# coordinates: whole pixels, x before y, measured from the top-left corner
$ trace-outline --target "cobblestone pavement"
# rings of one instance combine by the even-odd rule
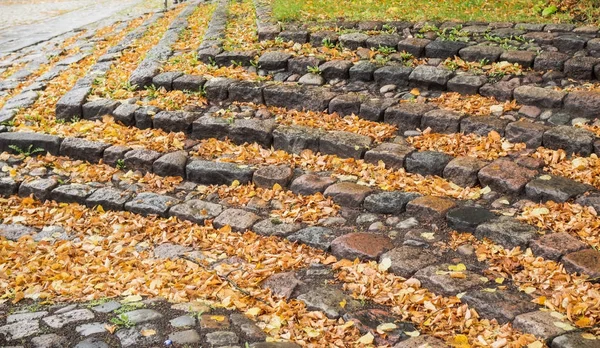
[[[276,23],[270,16],[269,1],[190,1],[142,15],[132,0],[122,20],[100,10],[110,23],[90,25],[0,57],[0,345],[30,347],[238,347],[270,348],[319,347],[511,347],[594,348],[600,341],[600,179],[600,30],[589,25],[510,23],[440,23],[436,26],[402,22]]]

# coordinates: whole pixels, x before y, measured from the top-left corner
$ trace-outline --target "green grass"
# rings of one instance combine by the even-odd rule
[[[450,20],[496,22],[571,22],[585,20],[590,23],[599,22],[600,8],[600,0],[579,0],[576,11],[563,10],[545,17],[541,12],[551,4],[550,0],[418,0],[273,0],[273,16],[280,21],[307,20],[316,21],[339,20],[407,20],[411,21],[438,20],[443,21]]]

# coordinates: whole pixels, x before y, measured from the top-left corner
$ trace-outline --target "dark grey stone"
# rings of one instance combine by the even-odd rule
[[[467,45],[463,42],[455,41],[445,41],[437,40],[429,43],[425,48],[425,53],[428,58],[440,58],[442,59],[451,58],[458,55],[459,51]]]
[[[111,166],[116,166],[118,161],[124,159],[124,155],[132,149],[126,146],[114,145],[104,149],[103,162]]]
[[[539,177],[529,182],[525,187],[525,191],[528,198],[535,201],[545,201],[550,200],[556,202],[563,202],[576,197],[591,189],[592,187],[567,178],[551,175],[544,175],[546,176]]]
[[[276,184],[280,185],[282,187],[286,187],[290,181],[294,173],[292,168],[288,165],[271,165],[269,166],[261,167],[254,172],[253,181],[258,187],[262,187],[270,189]]]
[[[172,205],[178,204],[179,200],[171,197],[150,192],[144,192],[139,194],[126,203],[125,204],[125,209],[134,213],[145,215],[155,214],[164,217],[168,216],[168,211]]]
[[[229,87],[228,94],[229,100],[233,101],[242,102],[248,102],[258,104],[264,104],[264,101],[262,89],[262,85],[254,82],[248,81],[241,81],[232,83]]]
[[[512,321],[517,315],[536,310],[538,306],[533,303],[529,297],[521,293],[515,292],[508,290],[497,290],[493,292],[486,291],[482,291],[478,289],[468,291],[461,297],[461,301],[476,309],[482,317],[490,320],[495,319],[502,324]]]
[[[139,107],[134,113],[134,116],[136,128],[143,129],[153,128],[153,122],[152,120],[155,115],[161,111],[161,110],[156,107],[150,106]]]
[[[33,195],[34,198],[38,200],[43,201],[49,198],[50,193],[54,188],[58,186],[58,181],[53,178],[49,178],[45,179],[37,179],[32,181],[24,182],[20,185],[18,192],[20,196],[28,196]]]
[[[494,131],[503,136],[504,136],[506,126],[511,121],[492,116],[475,116],[473,117],[467,117],[462,119],[460,125],[460,131],[467,134],[476,134],[482,136],[487,136],[490,132]]]
[[[594,75],[594,67],[600,63],[600,59],[592,57],[573,57],[565,62],[564,67],[564,72],[566,76],[576,79],[585,80],[591,80]]]
[[[222,66],[230,66],[235,64],[243,66],[250,66],[252,61],[256,55],[256,51],[248,50],[250,51],[225,51],[215,56],[215,60],[217,65]]]
[[[397,101],[393,99],[383,98],[370,98],[364,100],[360,105],[359,113],[358,114],[361,118],[373,121],[382,121],[386,110],[393,105],[397,103]]]
[[[8,146],[13,145],[24,151],[32,150],[39,148],[44,150],[41,154],[48,152],[54,155],[58,155],[62,138],[61,137],[46,134],[29,132],[7,132],[3,133],[0,133],[0,151],[3,152],[7,151],[8,152],[15,153],[15,151]]]
[[[71,203],[76,203],[84,205],[87,199],[96,189],[92,187],[87,185],[74,183],[74,184],[65,185],[59,186],[52,190],[50,194],[50,199],[54,200],[58,202]]]
[[[373,213],[380,214],[399,214],[405,211],[406,204],[410,201],[420,196],[419,194],[393,191],[391,192],[384,192],[372,194],[366,197],[363,203],[365,209]]]
[[[336,94],[322,87],[285,85],[270,85],[264,88],[263,93],[266,106],[273,106],[284,107],[290,109],[304,109],[310,111],[323,111],[328,109],[329,102],[336,96]]]
[[[374,73],[377,69],[376,65],[368,61],[361,61],[349,68],[349,76],[350,80],[355,81],[364,81],[366,82],[373,81],[374,77]]]
[[[194,121],[192,125],[192,132],[191,136],[196,139],[211,139],[209,138],[223,139],[229,136],[231,125],[225,118],[216,116],[207,115],[199,118]]]
[[[176,176],[185,177],[185,168],[187,161],[187,155],[185,151],[178,151],[174,152],[168,153],[158,158],[153,164],[153,172],[161,176]]]
[[[421,86],[432,88],[445,88],[449,80],[452,76],[453,72],[445,69],[436,67],[423,65],[418,65],[412,72],[409,77],[410,82],[415,84]]]
[[[568,35],[561,35],[554,38],[552,45],[557,48],[561,52],[569,53],[572,54],[583,49],[587,42],[587,38],[580,36],[576,35],[572,35],[566,34]]]
[[[134,149],[134,150],[127,152],[124,157],[124,163],[127,168],[134,171],[138,170],[142,172],[152,172],[153,166],[154,161],[158,159],[161,155],[161,153],[152,150],[146,149]]]
[[[101,119],[104,115],[112,115],[114,111],[121,103],[117,101],[109,99],[98,99],[85,103],[82,108],[83,110],[83,118],[89,120],[97,120]]]
[[[383,143],[372,149],[367,151],[364,156],[365,162],[377,165],[380,160],[385,164],[386,168],[399,169],[404,168],[405,158],[415,150],[412,146],[406,144],[388,143]]]
[[[87,87],[81,88],[74,88],[70,90],[59,99],[56,105],[55,112],[57,120],[61,120],[70,121],[76,118],[80,119],[83,118],[83,106],[91,89]]]
[[[156,86],[158,88],[163,88],[168,91],[172,90],[173,88],[173,81],[183,75],[183,73],[181,72],[164,72],[153,77],[152,82],[152,84]]]
[[[516,63],[526,68],[532,68],[536,55],[536,53],[531,51],[515,50],[507,50],[509,51],[504,51],[500,57],[500,61],[507,61],[510,63]]]
[[[288,60],[293,57],[291,54],[286,52],[273,51],[269,51],[262,54],[259,59],[258,62],[260,68],[269,71],[273,71],[283,69],[287,69],[288,65]]]
[[[484,59],[492,63],[497,61],[500,56],[504,51],[502,48],[493,46],[474,45],[463,48],[459,51],[459,57],[467,61],[480,61]]]
[[[398,45],[402,38],[400,35],[394,34],[381,34],[377,35],[370,36],[365,43],[367,48],[377,49],[381,47],[384,47],[396,49]]]
[[[384,122],[389,123],[398,127],[399,131],[413,130],[421,127],[421,122],[423,115],[435,109],[435,106],[429,104],[413,103],[403,103],[398,105],[394,105],[386,109],[384,115]]]
[[[361,47],[366,47],[366,40],[370,37],[363,33],[350,33],[348,34],[344,34],[339,36],[339,41],[342,46],[351,50],[355,50]]]
[[[324,79],[328,80],[339,79],[349,79],[349,71],[353,64],[351,61],[341,60],[332,60],[324,63],[319,66],[321,71],[321,75]]]
[[[514,89],[514,97],[519,104],[532,105],[545,108],[558,108],[562,106],[562,102],[566,94],[565,92],[557,91],[551,89],[532,86],[521,86]]]
[[[115,121],[120,122],[127,126],[131,126],[135,124],[135,113],[140,107],[139,105],[125,103],[118,106],[112,113]]]
[[[570,58],[570,56],[564,53],[556,52],[543,52],[535,58],[534,65],[534,69],[537,70],[547,71],[550,70],[558,71],[562,71],[564,66],[564,62]]]
[[[409,77],[414,69],[410,68],[411,67],[389,65],[378,69],[374,73],[374,81],[380,85],[388,85],[392,84],[400,87],[407,86],[409,81]]]
[[[425,49],[431,42],[431,40],[420,38],[406,38],[398,43],[398,52],[406,52],[411,54],[417,58],[422,57],[425,53]]]
[[[186,169],[187,179],[194,182],[205,185],[229,185],[236,180],[243,184],[251,182],[254,171],[254,169],[246,167],[241,167],[232,163],[216,162],[200,160],[189,160]]]
[[[229,86],[235,81],[232,79],[221,77],[216,77],[207,81],[204,86],[206,94],[206,99],[213,101],[220,101],[228,99],[228,92]]]
[[[479,238],[487,238],[508,248],[521,247],[521,250],[524,250],[532,239],[536,237],[537,232],[535,227],[520,222],[510,217],[502,216],[498,218],[480,225],[476,228],[475,235]]]
[[[478,207],[464,206],[449,210],[446,215],[447,222],[449,227],[460,232],[465,232],[474,233],[476,229],[479,225],[487,222],[495,218],[495,214],[484,208]]]
[[[360,159],[372,144],[372,140],[370,137],[349,132],[341,131],[330,131],[322,135],[319,142],[319,151],[324,154],[333,154],[342,157],[347,157]]]
[[[469,95],[477,94],[479,92],[479,88],[483,86],[487,82],[487,78],[483,76],[462,74],[464,75],[458,75],[449,80],[447,84],[447,87],[449,91],[457,92],[462,94]]]
[[[207,80],[203,77],[198,75],[193,75],[185,74],[185,75],[175,78],[172,83],[172,88],[175,90],[189,91],[193,92],[197,92],[201,91]]]
[[[299,242],[321,250],[328,250],[335,236],[334,232],[331,229],[323,227],[307,227],[296,232],[292,234],[287,237],[289,241],[294,242]]]
[[[424,130],[430,127],[433,132],[440,133],[456,133],[459,131],[459,127],[462,116],[458,113],[454,111],[441,109],[436,109],[426,113],[422,116],[420,128]]]
[[[72,158],[73,159],[78,159],[88,161],[94,163],[99,162],[103,157],[104,150],[110,146],[110,144],[98,141],[92,141],[80,138],[67,137],[62,140],[60,147],[60,155]]]
[[[319,151],[319,139],[325,133],[321,130],[310,127],[296,126],[279,126],[273,130],[273,147],[291,153],[298,154],[307,148],[315,153]]]
[[[36,234],[36,230],[34,228],[26,226],[19,224],[0,224],[0,235],[5,238],[9,240],[16,241],[20,238],[26,235],[33,236]],[[30,318],[33,319],[35,318]]]
[[[513,90],[520,85],[517,79],[513,79],[509,81],[502,81],[495,83],[488,83],[484,85],[479,89],[479,93],[483,96],[496,98],[498,101],[502,101],[511,100],[513,96]]]
[[[308,42],[308,35],[309,37],[308,31],[302,30],[294,30],[292,31],[281,31],[278,36],[285,40],[286,41],[292,41],[294,42],[303,44]]]
[[[241,209],[227,209],[218,216],[213,220],[213,225],[217,228],[221,228],[227,225],[231,227],[233,231],[243,232],[251,228],[260,218],[259,216],[251,212]]]
[[[260,120],[255,118],[249,119],[236,119],[234,123],[231,126],[229,136],[234,143],[242,144],[246,142],[251,143],[255,142],[264,147],[270,147],[273,141],[273,131],[276,125],[276,121],[273,119]]]
[[[422,152],[412,152],[405,160],[406,171],[420,174],[425,176],[430,175],[436,175],[442,177],[444,169],[453,157],[444,153],[435,151],[424,151]]]
[[[153,127],[157,129],[162,129],[168,132],[182,132],[187,133],[191,128],[193,121],[200,115],[192,112],[180,111],[161,111],[154,116],[153,121]]]
[[[568,93],[564,101],[564,110],[578,117],[594,118],[600,116],[600,92],[596,91],[575,91]]]
[[[169,210],[169,216],[174,216],[182,220],[186,220],[194,222],[198,224],[203,224],[205,220],[215,218],[222,213],[223,209],[221,205],[203,201],[194,199],[175,205]]]
[[[556,126],[546,131],[543,135],[543,145],[548,148],[553,149],[563,149],[569,155],[574,153],[586,156],[592,153],[592,145],[595,138],[594,134],[587,130],[570,126]]]
[[[110,210],[117,211],[124,210],[124,204],[133,196],[130,192],[118,190],[118,189],[110,187],[103,187],[105,188],[100,188],[95,191],[86,199],[86,205],[92,207],[97,206],[101,206],[106,210]]]
[[[136,86],[138,89],[142,89],[152,84],[152,78],[160,73],[161,64],[154,60],[148,59],[144,59],[136,68],[131,74],[128,81],[131,86]]]
[[[540,124],[527,121],[519,121],[515,122],[509,123],[505,129],[505,133],[506,139],[513,143],[520,143],[522,142],[526,144],[528,148],[536,148],[542,145],[542,138],[544,133],[548,128],[547,126]]]
[[[460,186],[467,187],[471,187],[475,186],[479,183],[478,176],[479,170],[484,167],[487,163],[478,159],[470,157],[456,157],[449,162],[444,169],[443,173],[443,177]]]
[[[329,113],[336,113],[343,116],[354,114],[358,114],[360,110],[361,105],[359,96],[352,94],[344,94],[336,97],[331,100],[329,104]]]
[[[294,74],[302,75],[308,73],[308,67],[317,67],[324,62],[322,59],[315,57],[304,57],[295,57],[288,60],[288,71]]]
[[[414,273],[421,269],[438,262],[439,260],[436,256],[428,252],[424,249],[411,246],[402,246],[393,249],[380,256],[380,260],[390,259],[391,263],[389,270],[391,272],[406,278],[410,278]]]

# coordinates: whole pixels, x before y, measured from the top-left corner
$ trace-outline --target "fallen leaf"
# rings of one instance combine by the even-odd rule
[[[363,344],[372,344],[374,340],[374,336],[369,332],[368,333],[364,335],[359,338],[358,343]]]

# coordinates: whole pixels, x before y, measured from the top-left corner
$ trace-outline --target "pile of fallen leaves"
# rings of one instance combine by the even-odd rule
[[[420,151],[426,151],[430,150],[439,151],[449,154],[455,157],[461,156],[465,156],[488,160],[493,160],[500,157],[504,157],[513,152],[517,152],[525,149],[525,144],[521,143],[517,144],[513,144],[500,136],[497,132],[493,131],[489,133],[485,137],[470,133],[471,134],[457,133],[452,134],[430,133],[427,128],[423,133],[423,135],[406,138],[406,141]]]
[[[223,44],[223,49],[227,51],[231,51],[243,49],[258,42],[258,39],[256,23],[256,11],[252,0],[243,0],[237,1],[229,2],[228,15],[228,19],[225,30],[225,38]]]
[[[600,189],[600,160],[596,154],[592,154],[587,157],[573,156],[567,159],[567,153],[563,150],[554,150],[542,148],[538,148],[538,150],[531,156],[543,159],[546,165],[545,170],[552,174],[569,178],[579,182],[591,185]]]
[[[487,116],[492,114],[493,107],[497,107],[499,111],[506,112],[512,111],[520,109],[520,107],[516,102],[516,100],[508,101],[503,103],[499,102],[493,97],[486,97],[479,95],[469,95],[465,96],[455,92],[449,92],[447,93],[443,93],[439,98],[431,98],[430,101],[441,108],[455,111],[463,114],[481,116]]]
[[[517,217],[518,220],[524,221],[543,230],[547,230],[555,232],[564,232],[570,234],[596,249],[600,248],[600,220],[594,208],[590,206],[584,206],[572,203],[558,203],[549,201],[544,203],[534,203],[526,205]]]
[[[442,64],[446,67],[452,70],[460,70],[469,72],[478,75],[485,75],[494,78],[500,78],[506,76],[518,76],[523,75],[523,67],[517,63],[510,63],[506,61],[496,62],[491,63],[479,61],[480,62],[466,61],[456,56],[455,57],[446,59]]]

